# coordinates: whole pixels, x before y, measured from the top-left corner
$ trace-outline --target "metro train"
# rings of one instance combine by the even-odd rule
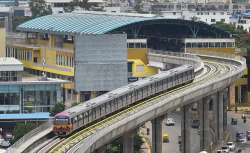
[[[142,100],[144,100],[156,95],[185,84],[192,82],[195,76],[194,71],[194,67],[190,65],[182,65],[182,66],[172,69],[168,71],[164,71],[160,73],[150,77],[129,84],[92,99],[88,101],[73,107],[55,115],[53,124],[53,130],[54,134],[59,136],[64,137],[70,134],[76,130],[80,128],[84,127],[106,117],[107,117],[116,112],[126,108]]]

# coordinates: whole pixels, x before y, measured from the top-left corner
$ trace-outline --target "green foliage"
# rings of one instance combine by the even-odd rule
[[[78,6],[79,0],[74,0],[70,2],[69,5],[68,5],[63,8],[65,12],[70,12],[74,11],[76,6]]]
[[[135,1],[136,3],[134,8],[135,10],[136,11],[139,13],[143,13],[142,8],[142,0],[139,0]]]
[[[244,33],[246,34],[242,34],[236,39],[237,41],[237,47],[242,48],[246,48],[248,53],[250,53],[250,34],[248,33]]]
[[[13,132],[14,138],[11,142],[11,144],[12,144],[22,137],[27,133],[37,127],[36,126],[34,123],[28,122],[26,123],[17,123],[17,124],[14,128]]]
[[[90,3],[89,5],[88,0],[74,0],[70,2],[69,5],[65,6],[64,9],[65,12],[71,12],[75,10],[75,7],[80,7],[86,10],[89,10],[90,6]]]
[[[29,17],[21,16],[14,16],[13,19],[13,29],[16,30],[16,27],[21,24],[33,18]]]
[[[78,105],[78,104],[79,103],[76,102],[72,103],[71,107]]]
[[[59,103],[55,104],[56,105],[52,108],[51,112],[50,112],[52,116],[56,115],[56,114],[61,112],[64,111],[65,107],[66,106],[62,103]]]
[[[138,134],[136,134],[134,140],[135,138],[134,143],[135,153],[139,153],[139,151],[143,143],[144,143],[142,137]]]
[[[239,48],[246,48],[249,53],[250,51],[250,35],[247,31],[243,30],[243,27],[235,27],[235,26],[231,24],[221,23],[223,22],[219,22],[214,25],[214,26],[223,30],[231,33],[236,40],[236,46]]]
[[[18,6],[19,5],[19,1],[18,3],[19,0],[15,0],[14,2],[14,6]]]
[[[114,140],[112,143],[107,146],[107,148],[106,153],[120,153],[121,151],[121,147],[122,149],[121,144],[122,146],[121,138]],[[142,137],[138,134],[136,134],[134,138],[134,153],[139,153],[139,151],[141,147],[141,146],[143,143]]]
[[[110,144],[107,146],[106,153],[121,153],[119,151],[121,147],[120,148],[121,144],[121,139],[117,139],[115,140]]]
[[[235,36],[242,34],[244,34],[248,32],[244,30],[243,27],[240,26],[236,27],[236,26],[232,24],[227,24],[222,22],[218,22],[215,24],[213,25],[218,28],[228,32],[234,35]]]
[[[52,14],[52,10],[51,6],[46,4],[45,0],[31,0],[29,4],[32,14],[33,19],[34,18],[47,15]]]

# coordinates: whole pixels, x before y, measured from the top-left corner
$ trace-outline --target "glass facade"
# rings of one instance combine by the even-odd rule
[[[58,102],[61,96],[61,88],[59,83],[57,84],[45,83],[47,84],[38,84],[40,83],[33,84],[25,83],[21,84],[18,82],[14,84],[4,84],[0,82],[0,114],[3,113],[22,113],[43,112],[49,112],[54,105]]]

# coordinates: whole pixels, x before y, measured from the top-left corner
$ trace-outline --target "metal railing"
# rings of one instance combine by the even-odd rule
[[[52,126],[52,120],[50,120],[42,124],[36,128],[26,134],[12,145],[12,146],[7,149],[6,153],[15,153],[16,151],[21,152],[20,147],[21,149],[22,145],[30,139],[41,132],[46,131],[44,130],[49,130]]]
[[[157,50],[149,49],[149,55],[150,53],[153,54],[159,54],[162,58],[166,58],[161,55],[165,55],[168,56],[181,57],[185,58],[188,60],[184,60],[183,63],[188,64],[189,64],[193,65],[196,71],[198,71],[202,69],[204,67],[204,63],[202,62],[201,58],[196,55],[187,53],[175,52],[167,51]]]
[[[40,43],[35,39],[31,39],[15,38],[7,38],[6,41],[7,46],[11,47],[16,46],[24,47],[29,48],[36,48],[34,49],[41,48],[47,48],[53,50],[55,50],[59,52],[61,51],[62,52],[68,52],[72,53],[74,49],[66,48],[62,46],[50,46],[49,43]]]
[[[215,57],[222,57],[224,58],[232,61],[232,59],[233,59],[241,63],[241,65],[246,66],[246,59],[244,57],[237,55],[228,53],[224,53],[213,51],[188,51],[188,53],[198,55],[203,55]]]

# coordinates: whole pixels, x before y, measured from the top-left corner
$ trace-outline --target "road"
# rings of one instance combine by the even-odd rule
[[[238,112],[236,115],[234,112],[228,112],[228,125],[229,133],[231,133],[231,138],[230,136],[231,141],[235,141],[235,136],[237,132],[243,132],[245,133],[246,131],[250,131],[250,121],[249,117],[246,123],[243,123],[243,120],[241,118],[241,113]],[[238,148],[242,149],[243,153],[250,153],[250,141],[247,141],[247,143],[243,144],[238,143],[237,145],[237,149]],[[237,125],[231,125],[231,119],[232,117],[237,118]],[[250,114],[247,115],[250,117]]]
[[[170,141],[167,143],[163,143],[163,153],[180,153],[180,148],[178,142],[178,136],[181,136],[181,116],[180,112],[174,112],[168,114],[168,118],[173,118],[175,121],[176,122],[174,126],[167,126],[165,125],[166,121],[166,119],[164,119],[163,124],[162,131],[163,129],[163,134],[166,133],[170,136],[169,137]],[[192,136],[190,144],[192,144],[191,147],[191,152],[199,152],[199,147],[200,149],[198,130],[196,129],[192,129],[190,126],[191,130],[191,134],[190,135]],[[147,122],[145,126],[150,129],[150,134],[148,137],[151,142],[152,132],[151,127],[152,127],[150,122]]]

